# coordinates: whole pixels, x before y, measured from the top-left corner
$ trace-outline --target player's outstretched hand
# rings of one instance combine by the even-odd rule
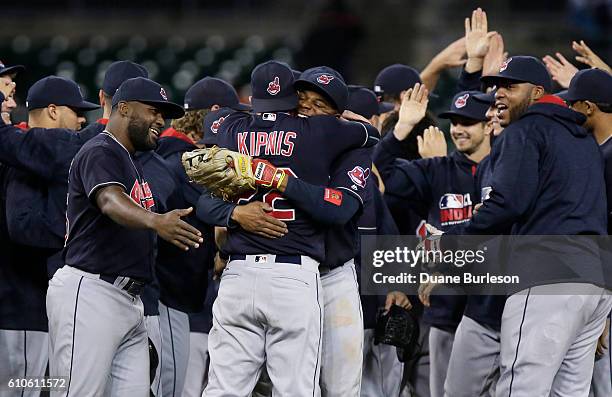
[[[191,207],[187,209],[177,209],[163,214],[159,214],[155,219],[154,229],[161,238],[186,251],[191,247],[198,248],[203,241],[201,232],[180,218],[190,214],[194,210]]]
[[[430,126],[424,132],[423,136],[417,136],[418,152],[422,158],[443,157],[447,156],[447,143],[443,132],[438,127]]]
[[[399,112],[399,119],[394,129],[394,134],[397,139],[401,141],[407,138],[411,131],[425,116],[429,99],[428,98],[429,92],[424,84],[416,83],[414,87],[404,92]]]
[[[574,75],[578,72],[578,69],[572,64],[561,54],[557,52],[555,55],[558,59],[558,60],[553,57],[547,54],[543,59],[546,67],[554,80],[558,82],[563,88],[568,88],[571,80]]]
[[[501,66],[503,62],[507,59],[508,53],[506,52],[502,35],[496,32],[489,41],[489,48],[483,60],[482,73],[483,76],[494,75],[498,74]]]
[[[386,297],[385,308],[385,315],[389,311],[392,305],[396,305],[408,310],[412,309],[412,306],[406,294],[402,292],[398,291],[393,291],[388,293]]]
[[[593,68],[597,68],[609,72],[607,73],[612,73],[612,68],[603,61],[597,54],[593,52],[582,39],[579,43],[575,41],[572,42],[572,48],[579,54],[575,58],[577,61],[588,65]]]
[[[5,99],[10,97],[14,92],[16,85],[15,83],[6,79],[0,79],[0,92],[4,95]]]
[[[479,8],[473,11],[471,19],[466,17],[465,22],[466,51],[468,59],[465,68],[466,72],[473,73],[482,70],[484,58],[488,52],[490,39],[497,33],[495,32],[488,32],[488,24],[486,12]]]
[[[244,230],[269,238],[276,238],[284,236],[288,231],[287,227],[285,223],[267,214],[272,211],[272,207],[266,203],[256,201],[245,205],[239,205],[235,207],[232,213],[231,218],[241,226]]]
[[[463,57],[466,53],[465,37],[461,37],[461,38],[453,42],[432,58],[432,59],[420,73],[420,78],[430,91],[434,90],[439,79],[441,72],[447,69],[462,66],[468,61]]]

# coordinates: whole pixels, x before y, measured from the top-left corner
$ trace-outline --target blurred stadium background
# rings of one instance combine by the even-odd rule
[[[391,63],[405,63],[422,69],[433,56],[448,44],[463,35],[463,21],[478,5],[487,11],[490,29],[502,33],[509,54],[528,54],[540,57],[559,51],[572,60],[571,40],[583,39],[608,62],[612,57],[612,0],[499,0],[495,1],[425,0],[315,0],[306,2],[291,0],[175,0],[92,1],[88,0],[22,0],[18,2],[3,0],[0,6],[0,59],[9,65],[24,64],[28,71],[18,77],[17,103],[23,105],[28,87],[39,78],[52,74],[68,77],[78,82],[88,100],[97,101],[97,93],[106,67],[110,62],[121,59],[133,60],[146,66],[152,78],[162,83],[175,101],[181,102],[185,90],[194,82],[207,75],[220,77],[234,84],[243,98],[248,98],[248,84],[252,67],[261,61],[273,58],[287,62],[297,69],[324,64],[336,68],[344,74],[348,83],[371,86],[377,71]],[[457,75],[457,70],[445,73],[436,89],[438,96],[431,105],[434,111],[446,106]],[[13,121],[25,121],[27,114],[21,106],[13,115]]]

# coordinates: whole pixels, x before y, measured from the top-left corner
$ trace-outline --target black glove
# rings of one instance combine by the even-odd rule
[[[400,362],[404,362],[412,358],[418,350],[419,326],[418,322],[411,312],[394,304],[386,315],[382,309],[379,313],[375,329],[374,342],[376,344],[383,343],[397,347],[397,354]]]

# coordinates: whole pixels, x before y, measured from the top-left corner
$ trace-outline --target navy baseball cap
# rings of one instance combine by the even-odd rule
[[[295,81],[294,86],[296,90],[310,90],[318,92],[328,98],[340,113],[345,110],[348,99],[348,88],[341,74],[332,68],[325,66],[320,66],[305,70],[301,75],[299,79]]]
[[[419,72],[415,69],[406,65],[400,64],[393,64],[382,69],[377,76],[374,83],[374,91],[377,95],[388,94],[399,94],[403,91],[413,88],[416,83],[422,83]]]
[[[204,117],[203,124],[203,138],[196,143],[201,144],[208,146],[216,145],[218,141],[218,135],[217,137],[218,130],[221,124],[229,114],[230,114],[236,111],[230,108],[225,107],[219,109],[215,111],[210,112]]]
[[[209,108],[216,104],[221,107],[228,107],[235,110],[246,111],[252,109],[248,105],[240,103],[238,95],[233,86],[221,79],[212,77],[206,77],[194,83],[187,91],[184,100],[184,108],[187,110],[196,110]]]
[[[492,90],[487,93],[483,93],[481,92],[478,94],[473,95],[473,98],[478,101],[481,102],[485,103],[490,106],[494,104],[495,102],[495,95],[496,91],[495,86]]]
[[[276,61],[268,61],[258,65],[253,70],[251,76],[252,99],[251,99],[253,111],[260,113],[292,110],[296,108],[298,103],[298,98],[297,93],[294,87],[294,79],[292,70],[287,64]]]
[[[482,76],[481,81],[489,85],[494,85],[501,80],[508,80],[520,83],[529,83],[543,87],[546,92],[551,92],[552,80],[544,64],[537,58],[530,56],[512,56],[502,63],[498,75]]]
[[[451,106],[451,109],[438,115],[441,118],[445,118],[449,119],[455,117],[461,117],[474,120],[487,121],[486,113],[490,105],[482,101],[476,100],[475,95],[483,94],[478,91],[462,91],[454,96]]]
[[[347,109],[368,119],[375,115],[388,112],[394,109],[394,105],[388,102],[379,102],[378,99],[373,91],[365,87],[349,85],[349,96],[346,108]]]
[[[142,65],[129,61],[118,61],[111,64],[106,71],[103,82],[102,87],[103,92],[112,97],[121,84],[128,79],[138,77],[148,78],[149,76],[148,71]]]
[[[0,62],[0,76],[15,73],[23,72],[26,68],[22,65],[17,65],[9,66],[5,65],[1,60]]]
[[[184,109],[179,105],[169,101],[166,93],[163,87],[159,84],[149,79],[142,77],[138,77],[129,79],[122,83],[114,95],[112,101],[113,108],[120,102],[136,101],[151,105],[158,109],[162,112],[164,118],[173,119],[181,118],[184,114]]]
[[[612,104],[612,75],[605,71],[598,69],[586,69],[577,72],[571,80],[566,94],[558,95],[563,99],[569,102],[582,101],[586,100],[597,103],[603,103]]]
[[[77,83],[71,80],[62,77],[54,76],[48,76],[38,81],[32,85],[28,91],[26,102],[26,106],[28,110],[44,108],[51,104],[59,106],[66,106],[83,111],[93,110],[101,107],[98,105],[84,100],[82,93]]]

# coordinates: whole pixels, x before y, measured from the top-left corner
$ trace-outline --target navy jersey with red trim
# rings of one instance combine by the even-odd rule
[[[288,173],[313,185],[328,186],[330,179],[330,170],[335,159],[345,151],[373,144],[379,132],[369,125],[341,120],[332,116],[298,117],[283,113],[268,113],[252,115],[235,113],[228,116],[220,127],[218,138],[219,146],[238,151],[244,154],[268,160],[277,167],[286,169]],[[273,207],[271,215],[287,223],[289,232],[283,237],[276,239],[269,239],[238,229],[230,229],[227,242],[223,249],[228,253],[255,254],[266,253],[284,255],[307,255],[319,261],[324,260],[324,245],[325,227],[317,224],[304,212],[291,206],[290,202],[282,197],[279,192],[268,189],[259,188],[256,193],[238,202],[265,201]]]
[[[92,273],[131,277],[151,282],[156,234],[152,231],[140,229],[129,229],[118,224],[102,213],[98,207],[95,198],[99,189],[111,185],[119,186],[139,205],[147,210],[153,210],[155,203],[149,185],[145,179],[140,165],[118,141],[109,132],[103,132],[86,143],[77,154],[70,169],[69,178],[67,221],[67,236],[64,257],[66,264]]]
[[[362,210],[357,212],[347,224],[330,227],[325,234],[325,265],[330,268],[338,267],[357,256],[360,248],[357,231],[357,225],[362,213],[373,206],[371,194],[368,194],[367,185],[372,183],[369,179],[371,172],[371,148],[363,148],[352,150],[342,155],[333,165],[329,187],[335,189],[344,194],[354,195],[361,203]]]

